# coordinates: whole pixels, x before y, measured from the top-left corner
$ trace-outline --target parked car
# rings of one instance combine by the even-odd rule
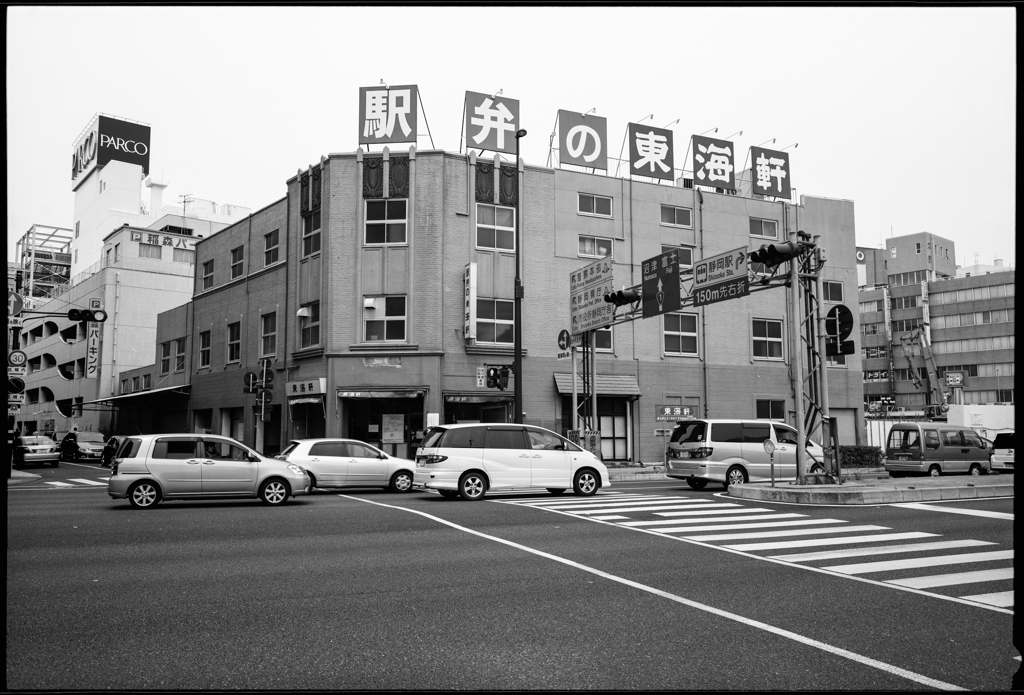
[[[87,431],[67,432],[61,441],[60,446],[61,460],[79,462],[85,461],[100,462],[106,441],[106,437],[100,432]]]
[[[600,487],[610,486],[607,468],[596,456],[549,430],[535,426],[512,424],[453,424],[431,427],[425,433],[421,446],[417,449],[414,487],[437,490],[445,498],[461,497],[467,500],[481,500],[488,491],[522,489],[545,489],[556,496],[571,487],[577,495],[586,496],[594,495]]]
[[[56,442],[48,437],[39,435],[17,437],[14,442],[13,461],[13,467],[19,468],[29,464],[49,464],[55,467],[59,466],[60,458],[59,448]]]
[[[289,497],[306,494],[310,491],[310,480],[304,469],[297,464],[263,456],[235,440],[221,436],[182,433],[128,436],[117,453],[108,483],[108,495],[114,499],[127,499],[134,508],[149,508],[162,500],[196,498],[239,497],[257,498],[269,505],[283,504]]]
[[[350,439],[317,438],[292,440],[276,458],[300,465],[306,470],[311,482],[311,487],[328,488],[380,486],[395,492],[408,492],[412,490],[415,467],[414,461],[393,456],[361,441]]]
[[[697,490],[703,489],[710,481],[725,485],[772,480],[772,463],[774,457],[774,480],[779,481],[796,480],[798,437],[795,429],[783,423],[766,420],[714,419],[694,419],[680,422],[674,429],[668,445],[666,475],[670,478],[685,480],[690,487]],[[821,446],[807,438],[805,447],[809,472],[816,473],[824,472],[824,452]],[[764,450],[764,440],[771,440],[775,448],[772,455]]]
[[[990,464],[992,472],[1013,472],[1014,468],[1014,443],[1015,432],[1007,432],[997,433],[993,445],[993,451],[990,457]]]
[[[987,446],[980,436],[968,427],[929,422],[903,422],[894,424],[889,432],[884,453],[884,467],[891,477],[899,477],[910,474],[926,474],[932,476],[953,473],[968,473],[972,475],[982,475],[990,465],[990,454]]]

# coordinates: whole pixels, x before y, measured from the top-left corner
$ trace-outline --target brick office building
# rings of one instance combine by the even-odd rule
[[[639,284],[642,261],[678,247],[682,266],[739,247],[753,249],[800,229],[817,236],[828,252],[825,303],[850,302],[857,285],[853,209],[850,201],[802,196],[798,204],[734,195],[679,179],[676,186],[526,165],[518,178],[511,163],[469,155],[410,149],[405,152],[333,154],[287,181],[287,196],[197,245],[193,325],[187,338],[191,364],[191,427],[226,433],[273,453],[290,437],[327,435],[357,437],[407,457],[431,422],[511,421],[512,392],[486,388],[480,376],[485,365],[513,363],[514,218],[519,201],[522,240],[524,421],[564,432],[571,427],[571,362],[557,360],[559,331],[569,328],[569,275],[598,258],[612,256],[616,287]],[[795,422],[790,362],[788,291],[773,289],[705,307],[613,326],[597,332],[598,411],[606,460],[659,461],[665,448],[654,413],[659,404],[693,405],[705,417],[772,417]],[[829,372],[830,402],[844,444],[862,439],[862,379],[859,354],[834,360]],[[266,358],[274,374],[269,420],[258,421],[255,394],[243,393],[244,373],[257,371]],[[473,268],[476,283],[467,283],[467,268]]]

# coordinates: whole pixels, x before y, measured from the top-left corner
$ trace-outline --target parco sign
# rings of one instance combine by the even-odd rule
[[[98,114],[74,144],[72,158],[72,190],[77,189],[88,177],[93,170],[101,168],[111,160],[116,160],[141,166],[144,175],[148,173],[151,131],[150,126]]]

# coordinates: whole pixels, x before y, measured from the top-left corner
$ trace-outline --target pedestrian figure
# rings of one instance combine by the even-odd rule
[[[111,436],[106,444],[102,454],[102,467],[110,467],[120,445],[120,438],[116,436]]]

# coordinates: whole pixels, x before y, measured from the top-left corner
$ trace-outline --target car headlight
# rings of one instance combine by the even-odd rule
[[[295,464],[289,464],[287,468],[297,475],[304,475],[306,474],[305,470],[301,467]]]

